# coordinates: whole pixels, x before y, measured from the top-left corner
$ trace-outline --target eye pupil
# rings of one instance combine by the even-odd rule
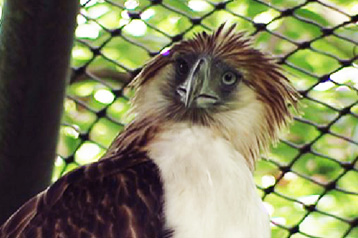
[[[187,63],[183,60],[181,59],[179,60],[178,61],[178,69],[180,74],[186,74],[189,70]]]
[[[186,69],[186,65],[183,63],[181,63],[179,67],[181,71],[182,70],[185,70]]]
[[[225,81],[227,82],[231,82],[233,78],[231,74],[226,74],[225,77]]]
[[[237,78],[235,74],[231,72],[228,72],[224,74],[222,80],[223,84],[229,86],[230,86],[236,83],[237,82]]]

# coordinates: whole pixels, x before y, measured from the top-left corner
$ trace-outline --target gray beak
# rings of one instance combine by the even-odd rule
[[[179,88],[182,99],[186,108],[190,108],[194,107],[201,108],[205,108],[219,100],[218,99],[218,96],[211,90],[209,85],[210,75],[210,64],[209,60],[205,58],[200,58],[195,64],[190,72],[186,81]]]
[[[186,91],[185,101],[184,103],[187,108],[191,107],[194,101],[194,100],[199,94],[203,84],[204,80],[207,80],[207,76],[205,73],[208,69],[208,63],[203,59],[201,59],[196,62],[187,80]]]

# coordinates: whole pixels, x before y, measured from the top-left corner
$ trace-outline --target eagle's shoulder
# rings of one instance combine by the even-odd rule
[[[0,238],[17,237],[164,237],[162,206],[163,200],[163,190],[157,166],[152,162],[144,152],[119,154],[79,168],[64,176],[43,192],[34,197],[19,209],[0,229]]]

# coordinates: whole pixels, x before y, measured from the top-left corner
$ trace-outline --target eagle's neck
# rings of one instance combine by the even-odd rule
[[[261,200],[257,194],[250,166],[247,159],[227,137],[212,128],[186,123],[176,123],[157,119],[153,117],[146,117],[146,119],[137,120],[129,125],[113,144],[107,153],[107,157],[116,154],[126,154],[136,151],[141,150],[157,165],[163,185],[164,195],[164,218],[168,229],[173,230],[173,238],[193,237],[197,238],[238,237],[250,237],[265,238],[270,237],[269,219],[263,208]]]
[[[226,237],[270,237],[268,216],[263,210],[260,198],[258,197],[252,175],[246,160],[234,147],[230,142],[207,127],[177,123],[161,129],[147,146],[148,155],[154,162],[158,166],[164,187],[164,207],[166,223],[169,228],[174,230],[174,238],[185,237],[207,238]]]
[[[253,172],[255,162],[259,156],[259,145],[255,131],[259,129],[251,125],[260,125],[260,123],[238,123],[234,117],[230,115],[225,118],[222,122],[211,125],[199,125],[187,122],[179,122],[153,115],[149,116],[137,115],[136,119],[128,125],[122,133],[118,136],[109,149],[104,157],[107,158],[119,153],[126,153],[132,150],[140,150],[143,152],[147,152],[149,145],[159,139],[160,139],[159,135],[170,133],[175,137],[176,135],[173,131],[182,131],[189,129],[193,131],[200,130],[209,133],[214,138],[220,138],[230,144],[232,148],[244,158],[247,167]],[[229,121],[228,118],[232,118]]]
[[[126,126],[123,132],[121,132],[111,145],[106,154],[101,158],[104,159],[109,158],[114,155],[130,153],[134,151],[139,152],[147,152],[147,147],[160,132],[164,129],[163,124],[160,120],[150,117],[146,117],[144,118],[136,119]]]

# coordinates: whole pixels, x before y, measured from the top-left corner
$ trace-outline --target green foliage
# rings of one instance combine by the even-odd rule
[[[272,230],[273,237],[344,237],[358,237],[358,227],[348,232],[349,226],[345,220],[358,218],[358,161],[358,77],[357,60],[348,65],[341,64],[340,60],[351,60],[357,53],[358,25],[353,23],[346,24],[350,19],[347,15],[314,1],[276,0],[259,2],[254,0],[231,1],[224,9],[215,9],[214,4],[221,3],[221,0],[202,1],[204,0],[186,1],[165,0],[160,4],[152,4],[147,0],[93,0],[81,8],[75,42],[72,53],[72,67],[85,67],[87,72],[105,68],[121,72],[131,71],[139,69],[150,59],[151,55],[159,52],[170,45],[173,37],[183,34],[184,38],[191,38],[197,32],[212,30],[224,22],[237,23],[237,30],[250,34],[255,33],[253,41],[256,47],[275,56],[287,56],[286,64],[283,65],[288,77],[297,89],[305,93],[305,97],[300,101],[301,119],[295,121],[280,137],[286,142],[281,142],[258,162],[254,178],[262,197],[273,221]],[[124,89],[124,96],[116,96],[126,84],[106,77],[101,82],[87,76],[69,85],[65,106],[57,151],[59,156],[56,160],[53,180],[81,165],[95,161],[100,158],[116,136],[133,117],[127,115],[130,105],[129,101],[133,94],[132,90]],[[357,13],[358,5],[356,1],[346,0],[330,0],[330,4],[352,15]],[[256,32],[255,24],[266,24],[266,30]],[[288,228],[298,226],[300,233],[290,235]],[[292,13],[281,17],[281,10],[296,8]],[[334,28],[333,34],[323,35],[322,28]],[[343,164],[354,163],[356,168],[345,169]],[[139,13],[140,19],[131,19],[130,13]],[[201,19],[200,24],[193,25],[190,19]],[[310,211],[305,208],[310,205],[315,205],[317,210]],[[310,42],[303,50],[298,46],[304,42]],[[265,190],[273,187],[273,192],[266,194]],[[350,109],[344,113],[340,112],[346,108]],[[307,146],[308,150],[299,151]],[[296,9],[299,4],[305,4]]]
[[[196,33],[216,28],[224,22],[237,23],[237,30],[250,34],[256,31],[254,23],[267,24],[268,31],[257,31],[254,37],[255,46],[275,56],[287,55],[287,64],[283,65],[289,78],[298,90],[307,91],[307,97],[300,101],[301,120],[295,120],[282,136],[286,143],[282,142],[272,148],[265,158],[258,162],[254,178],[262,197],[273,221],[272,232],[273,237],[287,237],[291,234],[284,227],[298,227],[300,232],[290,237],[308,237],[304,234],[321,237],[342,237],[349,230],[349,224],[335,217],[348,220],[358,217],[358,196],[344,192],[357,193],[358,172],[345,170],[341,163],[355,161],[358,155],[358,145],[349,141],[358,141],[358,105],[352,107],[349,114],[341,115],[339,111],[357,102],[358,76],[358,69],[350,65],[343,67],[337,59],[350,60],[358,52],[356,44],[346,39],[358,39],[356,26],[352,24],[337,28],[334,35],[322,36],[321,27],[330,28],[350,19],[345,15],[315,2],[310,2],[293,11],[293,15],[282,17],[279,9],[288,9],[304,3],[304,1],[282,0],[274,0],[267,4],[253,0],[233,1],[227,4],[225,9],[216,10],[213,4],[222,2],[220,0],[202,1],[184,1],[164,0],[162,4],[151,5],[150,1],[117,1],[95,1],[83,8],[83,13],[78,26],[76,43],[73,50],[73,66],[77,67],[87,65],[87,69],[109,68],[120,72],[141,68],[149,59],[151,54],[158,53],[172,43],[171,37],[184,33],[184,38],[191,38]],[[130,106],[129,99],[134,93],[125,89],[125,97],[110,97],[111,88],[89,78],[70,85],[69,92],[73,99],[66,99],[63,122],[73,127],[62,126],[58,151],[62,158],[74,157],[74,161],[67,165],[59,156],[54,174],[66,173],[75,167],[98,159],[115,137],[134,116],[126,116]],[[343,10],[349,12],[352,7],[358,7],[350,1],[333,1]],[[100,89],[107,92],[108,99],[104,103],[97,94]],[[131,20],[129,12],[140,12],[141,19]],[[358,229],[353,229],[346,237],[358,237]],[[298,49],[299,43],[312,41],[305,49]],[[190,19],[202,18],[200,25],[192,25]],[[318,211],[310,212],[304,206],[316,205]],[[95,112],[105,110],[106,117],[98,118]],[[80,100],[92,110],[86,109],[72,100]],[[94,54],[90,47],[102,47],[99,54]],[[112,37],[110,31],[121,28],[121,33]],[[324,188],[333,182],[340,190]],[[309,151],[301,153],[299,148],[309,145]],[[90,136],[86,142],[81,139],[82,134]],[[290,171],[282,171],[280,166],[287,166]],[[273,186],[274,191],[268,194],[264,192]],[[121,88],[123,84],[116,82],[114,87]],[[327,126],[327,130],[321,131],[320,128]],[[325,81],[320,81],[322,76],[326,76]]]

